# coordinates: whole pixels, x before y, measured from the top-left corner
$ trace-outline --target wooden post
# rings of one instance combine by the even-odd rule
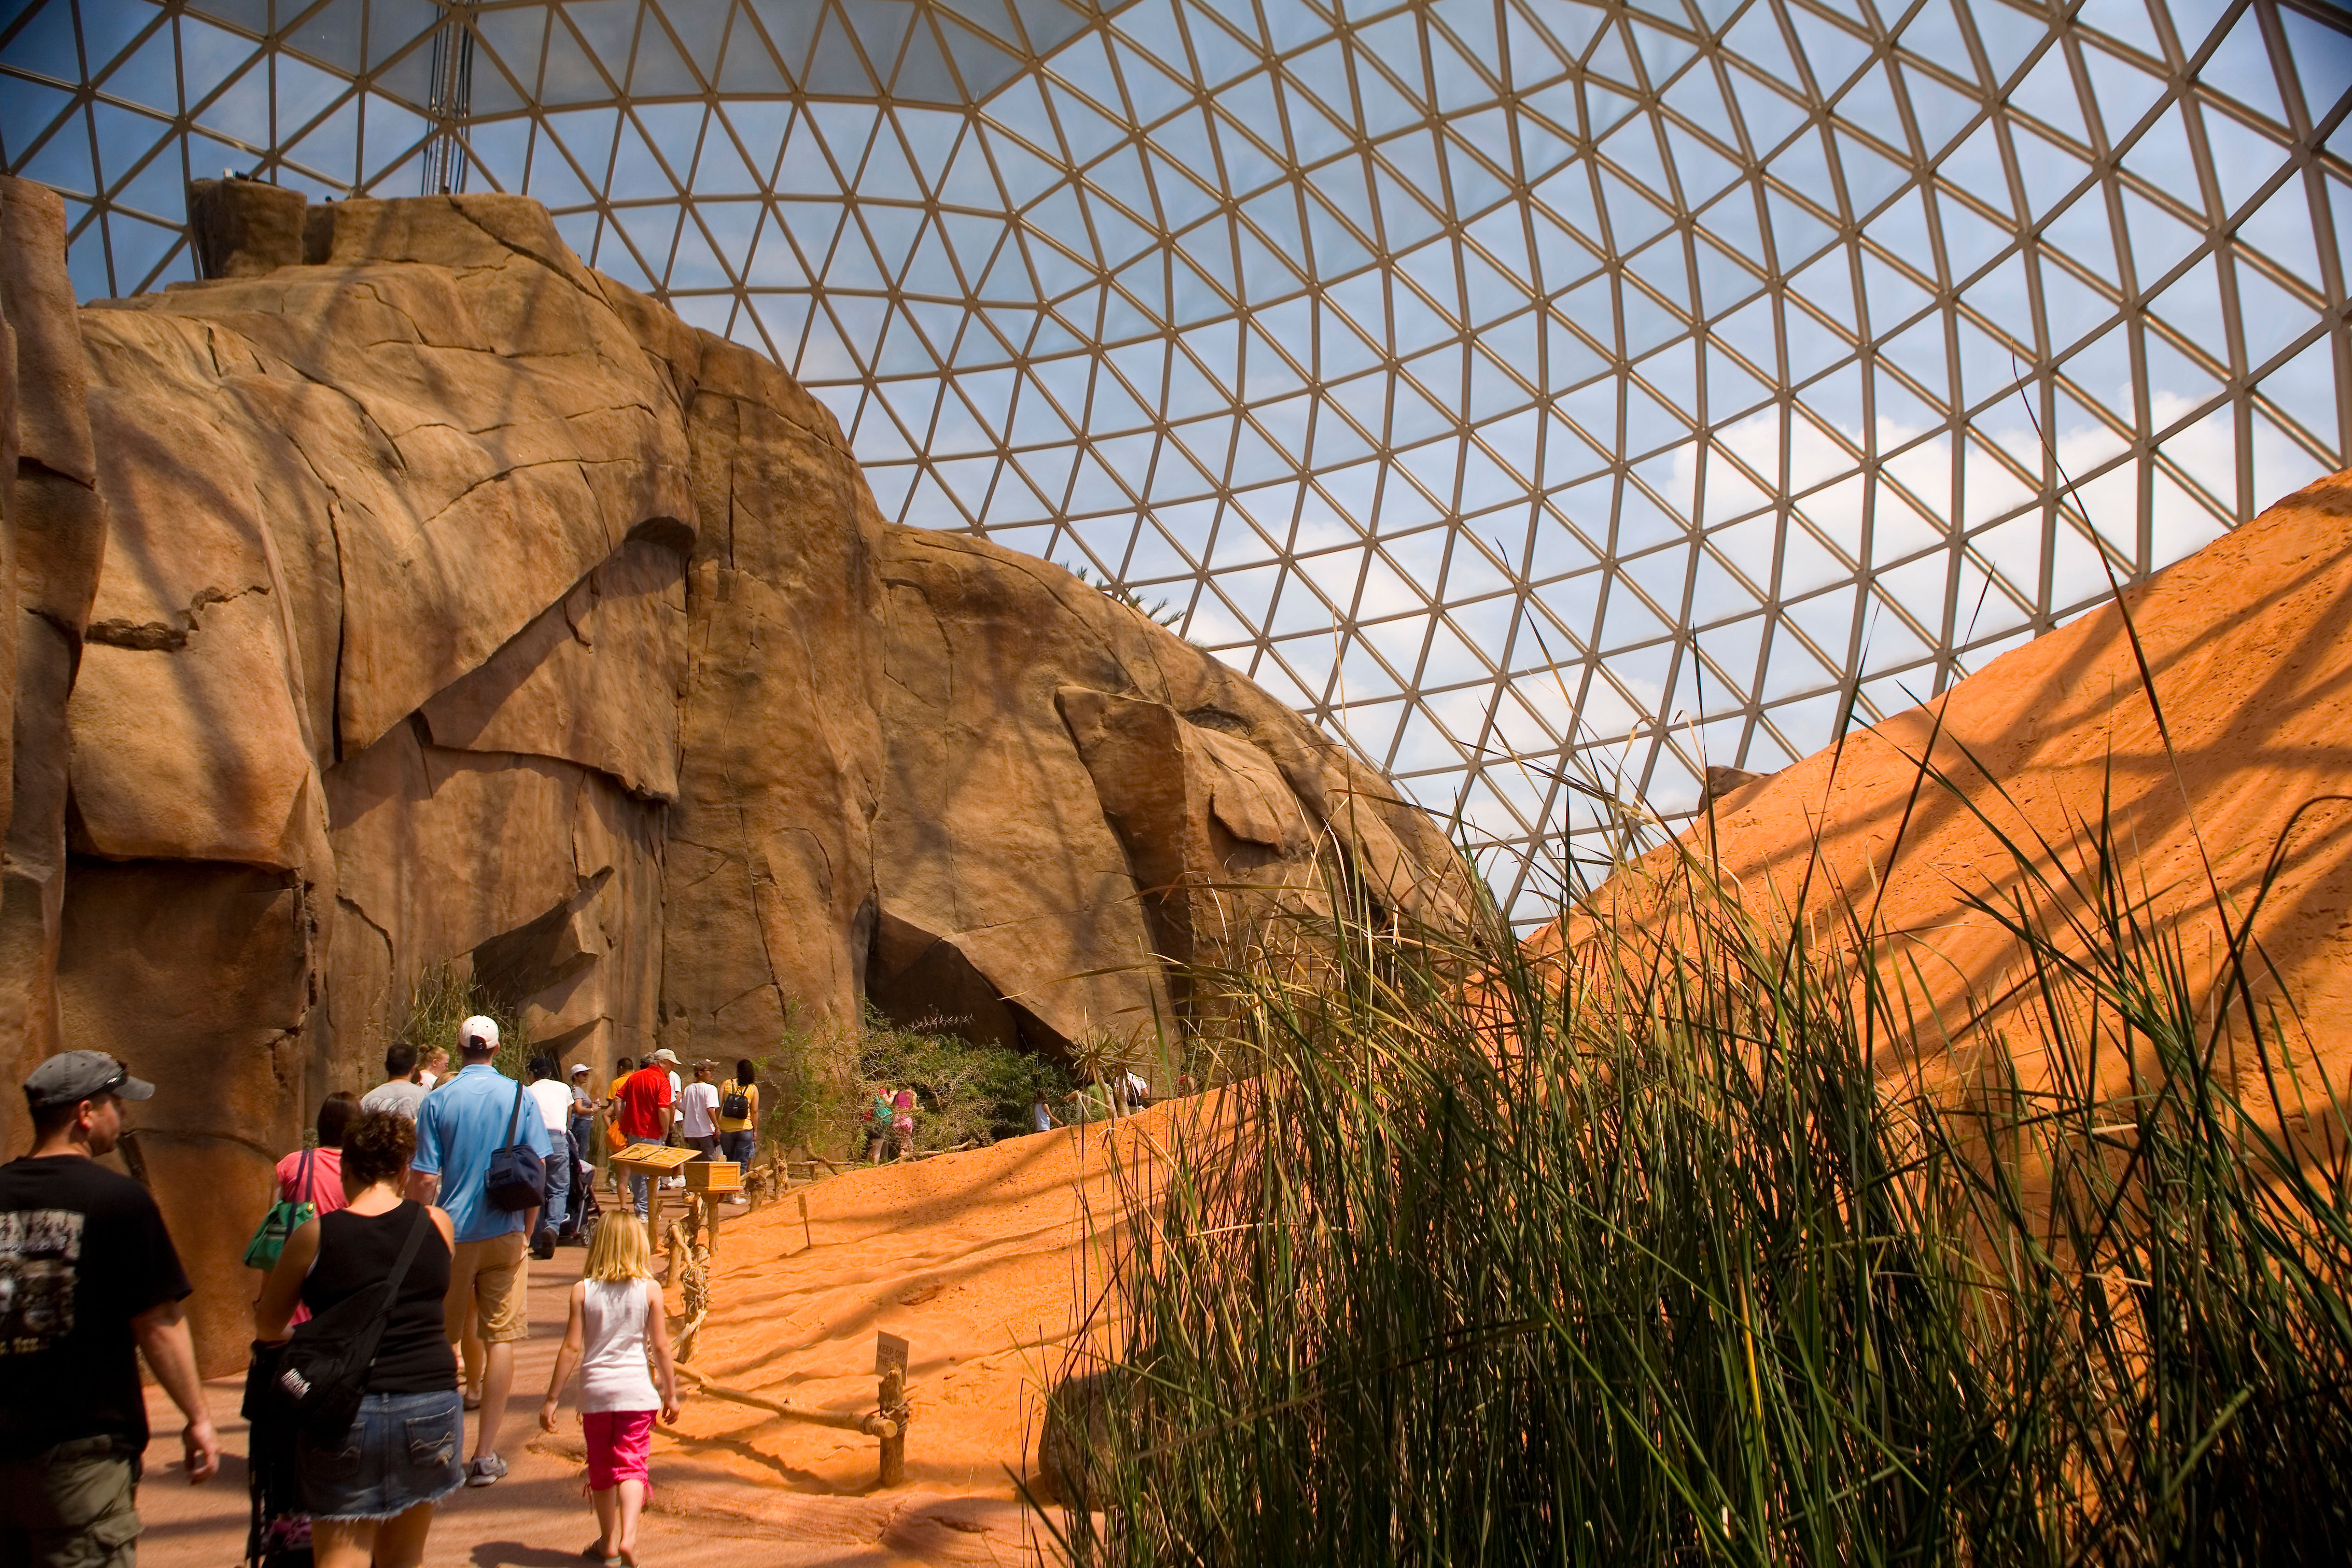
[[[803,1225],[804,1250],[813,1247],[813,1237],[810,1231],[808,1208],[805,1193],[797,1195],[799,1214]]]
[[[907,1342],[897,1336],[877,1332],[877,1372],[880,1378],[879,1405],[881,1426],[879,1436],[879,1483],[887,1488],[905,1484],[905,1440],[908,1412],[905,1397],[905,1377],[908,1353]]]
[[[708,1258],[716,1258],[718,1247],[721,1205],[721,1194],[710,1193],[698,1193],[689,1194],[697,1226],[702,1237],[702,1250]]]

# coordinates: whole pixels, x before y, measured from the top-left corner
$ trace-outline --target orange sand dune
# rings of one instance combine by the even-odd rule
[[[1181,1100],[1120,1121],[1012,1140],[988,1149],[846,1173],[798,1190],[753,1214],[725,1220],[712,1275],[713,1306],[688,1364],[708,1379],[797,1405],[862,1414],[876,1408],[875,1334],[886,1331],[909,1342],[908,1490],[874,1494],[878,1451],[874,1438],[775,1419],[759,1410],[702,1395],[688,1399],[676,1437],[657,1439],[656,1471],[677,1483],[667,1505],[815,1529],[837,1513],[842,1530],[870,1536],[874,1509],[887,1508],[898,1531],[929,1534],[898,1549],[929,1559],[999,1560],[1024,1533],[1013,1480],[1033,1457],[1041,1392],[1081,1344],[1081,1320],[1101,1289],[1101,1248],[1118,1221],[1121,1186],[1113,1163],[1123,1163],[1129,1181],[1147,1175]]]
[[[1817,935],[1835,929],[1851,900],[1906,945],[1937,1022],[1920,1026],[1918,1046],[1929,1054],[1976,1009],[1996,1021],[2015,1015],[2015,946],[1990,919],[1962,905],[1967,892],[2015,892],[2020,873],[1990,827],[1948,789],[1927,784],[1896,840],[1934,726],[1933,759],[2002,832],[2066,843],[2112,790],[2112,823],[2197,974],[2209,982],[2221,944],[2205,865],[2241,915],[2250,908],[2275,846],[2283,868],[2253,926],[2276,978],[2265,995],[2291,997],[2310,1050],[2333,1071],[2352,1045],[2352,805],[2324,798],[2352,787],[2352,474],[2315,483],[2126,595],[2173,745],[2167,752],[2119,612],[2112,604],[1998,659],[1938,699],[1726,797],[1681,839],[1687,852],[1719,862],[1751,913],[1786,921],[1800,903]],[[1609,893],[1656,914],[1657,879],[1672,864],[1670,847],[1621,876]],[[1581,918],[1568,931],[1572,946],[1592,935]]]

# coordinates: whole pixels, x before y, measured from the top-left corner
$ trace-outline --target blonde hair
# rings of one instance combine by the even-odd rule
[[[605,1216],[597,1226],[588,1255],[583,1277],[596,1281],[617,1282],[651,1278],[651,1247],[644,1223],[631,1213]]]

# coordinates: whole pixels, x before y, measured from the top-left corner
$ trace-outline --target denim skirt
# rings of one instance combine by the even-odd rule
[[[459,1393],[454,1389],[426,1393],[367,1394],[351,1428],[339,1438],[320,1439],[306,1431],[298,1441],[297,1462],[308,1510],[315,1520],[380,1521],[394,1518],[419,1504],[436,1502],[462,1485],[463,1410]]]

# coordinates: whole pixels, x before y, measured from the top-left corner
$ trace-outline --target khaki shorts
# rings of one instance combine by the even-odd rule
[[[524,1234],[518,1230],[486,1241],[456,1243],[452,1258],[450,1288],[445,1300],[445,1333],[453,1344],[462,1340],[468,1307],[476,1309],[479,1337],[486,1343],[514,1342],[527,1338],[527,1275]]]
[[[134,1461],[113,1439],[99,1437],[71,1440],[29,1459],[0,1461],[0,1562],[42,1568],[131,1568],[141,1525],[133,1502],[138,1471]]]

